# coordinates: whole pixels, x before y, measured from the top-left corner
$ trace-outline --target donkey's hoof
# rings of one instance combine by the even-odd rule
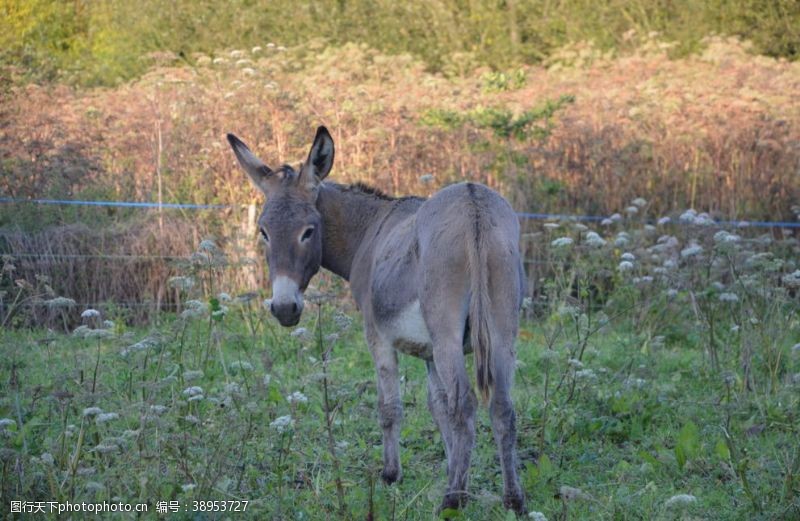
[[[400,469],[396,468],[384,468],[381,474],[381,478],[385,483],[390,485],[401,480],[402,476]]]
[[[466,504],[467,500],[467,495],[464,493],[450,493],[445,495],[440,506],[439,511],[440,514],[444,512],[451,511],[455,511],[459,510]]]
[[[520,516],[524,516],[526,512],[525,503],[524,498],[521,493],[516,493],[514,494],[508,494],[504,495],[503,503],[505,509],[513,511]]]

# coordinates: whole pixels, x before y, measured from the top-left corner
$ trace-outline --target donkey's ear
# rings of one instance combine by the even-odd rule
[[[301,177],[303,182],[312,186],[315,186],[327,176],[331,169],[333,164],[335,152],[333,140],[328,131],[324,126],[320,126],[317,130],[315,138],[307,159],[301,172]]]
[[[233,134],[229,133],[227,138],[240,164],[259,189],[267,195],[270,183],[274,176],[274,172],[251,152],[245,143]]]

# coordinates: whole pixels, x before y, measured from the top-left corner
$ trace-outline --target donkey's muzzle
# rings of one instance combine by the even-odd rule
[[[298,306],[297,302],[276,304],[273,302],[270,306],[270,311],[278,320],[281,325],[285,327],[295,326],[299,322],[302,312],[303,306],[302,301]]]
[[[298,284],[291,278],[286,276],[277,276],[273,282],[273,295],[270,310],[282,326],[287,327],[294,326],[299,322],[304,306],[302,293],[300,292]]]

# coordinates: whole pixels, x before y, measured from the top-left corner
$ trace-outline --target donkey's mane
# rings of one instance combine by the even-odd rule
[[[379,199],[390,201],[398,198],[394,197],[388,194],[379,188],[374,187],[367,184],[359,181],[359,182],[348,185],[347,189],[353,192],[358,192],[364,194],[373,195]]]

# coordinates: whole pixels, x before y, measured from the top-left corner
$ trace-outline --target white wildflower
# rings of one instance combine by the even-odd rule
[[[640,208],[646,206],[647,202],[644,198],[638,197],[631,201],[631,204],[635,206]]]
[[[222,305],[220,305],[218,309],[212,312],[212,316],[215,317],[221,317],[225,316],[228,312],[229,310],[228,306]]]
[[[183,374],[183,379],[188,382],[191,381],[203,378],[205,373],[201,370],[186,370]]]
[[[280,416],[270,423],[270,427],[276,430],[277,432],[282,433],[291,428],[294,424],[294,420],[291,416],[287,415],[285,416]]]
[[[553,349],[543,349],[539,354],[539,359],[543,362],[548,363],[557,361],[560,357],[559,353]]]
[[[713,238],[716,243],[732,243],[739,242],[741,239],[740,235],[732,234],[724,230],[721,230],[715,234]]]
[[[8,427],[16,427],[16,421],[12,419],[8,418],[3,418],[1,419],[0,420],[0,429],[4,429]]]
[[[105,454],[119,451],[119,446],[116,444],[104,441],[94,447],[93,451],[98,452],[102,454]]]
[[[83,333],[84,338],[91,338],[100,339],[109,338],[114,336],[113,332],[106,329],[88,329]]]
[[[98,407],[88,407],[83,410],[82,415],[85,417],[91,416],[95,416],[103,413],[102,409]]]
[[[218,57],[213,59],[212,63],[217,65],[227,63],[227,59],[220,57]]]
[[[561,498],[565,501],[570,501],[578,499],[585,499],[588,497],[581,489],[564,485],[559,488],[559,494]]]
[[[659,226],[663,226],[668,224],[671,223],[671,219],[669,216],[665,216],[658,219],[657,223]]]
[[[573,226],[573,227],[576,231],[581,232],[588,230],[588,227],[585,225],[581,223],[575,223]]]
[[[233,59],[237,59],[242,58],[245,54],[246,53],[242,50],[234,50],[230,52],[229,56]]]
[[[434,179],[434,175],[432,174],[424,174],[419,177],[419,181],[423,183],[429,183],[433,181]]]
[[[44,301],[44,304],[49,308],[54,309],[71,308],[76,305],[76,301],[72,299],[64,297],[55,297],[55,298]]]
[[[543,223],[543,227],[546,229],[552,230],[560,228],[560,223],[553,222]]]
[[[628,245],[630,241],[630,235],[626,232],[621,232],[617,234],[614,242],[615,246],[620,248],[624,247]]]
[[[526,310],[532,309],[533,305],[533,299],[530,297],[524,297],[522,303],[522,308]]]
[[[575,316],[581,311],[577,307],[566,304],[562,304],[558,309],[557,313],[562,316]]]
[[[230,382],[224,385],[224,390],[225,394],[232,395],[238,395],[242,393],[241,387],[238,383],[234,382]]]
[[[264,386],[269,386],[271,382],[271,375],[269,374],[265,374],[262,379],[262,382]]]
[[[218,293],[217,298],[220,302],[231,302],[232,298],[231,298],[230,294],[229,294],[225,292],[222,292]]]
[[[265,309],[270,310],[272,302],[272,298],[268,298],[263,300],[262,304]]]
[[[218,250],[217,245],[213,241],[209,239],[205,239],[200,243],[198,247],[198,251],[205,252],[214,252]]]
[[[111,320],[104,320],[102,326],[106,329],[113,329],[115,326],[115,322]]]
[[[591,369],[583,369],[575,372],[576,379],[583,380],[592,380],[596,379],[596,373]]]
[[[574,369],[582,369],[583,367],[583,363],[579,360],[574,358],[570,358],[568,361],[569,366],[573,368]]]
[[[238,361],[238,360],[231,363],[229,367],[231,369],[234,371],[243,372],[249,371],[253,371],[254,367],[250,362],[246,361]]]
[[[693,209],[689,209],[680,215],[679,220],[680,222],[688,224],[693,224],[697,217],[697,212]]]
[[[92,330],[86,325],[80,325],[72,332],[73,336],[79,337],[81,338],[85,337],[87,332]]]
[[[601,220],[600,224],[603,226],[609,226],[613,224],[613,221],[609,218],[605,218]]]
[[[263,50],[261,46],[255,46],[251,49],[251,53],[254,54],[259,54]]]
[[[181,485],[182,492],[189,492],[193,491],[196,487],[196,484],[190,483]]]
[[[195,281],[192,277],[188,276],[175,276],[168,279],[168,287],[184,290],[188,290],[195,286]]]
[[[591,247],[600,247],[605,246],[606,242],[597,232],[591,231],[586,234],[585,243]]]
[[[738,296],[734,293],[728,292],[722,292],[724,293],[720,293],[718,297],[721,302],[725,302],[734,303],[739,301],[739,300]]]
[[[529,512],[528,517],[532,519],[534,521],[548,521],[546,517],[543,513],[536,511],[533,511]]]
[[[551,242],[551,246],[557,248],[562,248],[567,247],[573,244],[573,239],[569,237],[561,237],[556,239]]]
[[[194,424],[196,425],[200,423],[200,420],[194,415],[190,414],[183,417],[185,418],[183,419],[189,423]]]
[[[618,213],[614,213],[608,218],[613,222],[618,222],[622,220],[622,216]]]
[[[696,502],[697,498],[693,495],[687,494],[679,494],[669,498],[665,503],[665,507],[670,508],[687,506]]]
[[[681,251],[681,257],[686,258],[694,257],[700,255],[703,251],[703,247],[695,243],[694,243],[689,246]]]
[[[793,272],[783,276],[781,279],[786,286],[790,288],[796,288],[800,287],[800,269]]]
[[[52,454],[48,452],[46,452],[41,454],[40,459],[43,463],[49,466],[50,466],[54,465],[55,461],[55,460]]]
[[[625,211],[629,216],[632,216],[638,213],[639,209],[637,206],[630,206],[626,208]]]
[[[300,403],[304,404],[308,402],[308,397],[300,391],[296,391],[286,397],[287,401],[291,404],[296,404]]]
[[[150,406],[150,411],[156,415],[161,415],[165,412],[168,411],[168,407],[163,405],[157,404]]]
[[[698,215],[694,221],[693,225],[694,224],[701,226],[709,226],[715,224],[714,220],[710,216],[709,214],[704,212]]]
[[[204,400],[205,398],[203,394],[196,394],[198,395],[193,395],[188,398],[187,401],[188,402],[192,402]]]
[[[630,271],[634,269],[634,266],[632,262],[628,261],[621,261],[618,266],[618,270],[623,273],[626,272]]]
[[[115,412],[110,412],[108,413],[101,413],[96,416],[95,421],[99,424],[108,422],[119,418],[119,414]]]
[[[632,262],[636,260],[636,256],[629,252],[626,252],[622,254],[620,258],[624,261],[628,261]]]
[[[291,336],[295,338],[299,338],[304,339],[308,337],[308,332],[306,328],[304,327],[299,327],[292,331],[290,335]]]
[[[84,310],[81,314],[81,318],[84,319],[99,318],[100,316],[100,312],[95,309],[91,308]]]
[[[183,390],[183,395],[191,397],[192,396],[202,395],[203,391],[202,387],[198,386],[190,386]]]

